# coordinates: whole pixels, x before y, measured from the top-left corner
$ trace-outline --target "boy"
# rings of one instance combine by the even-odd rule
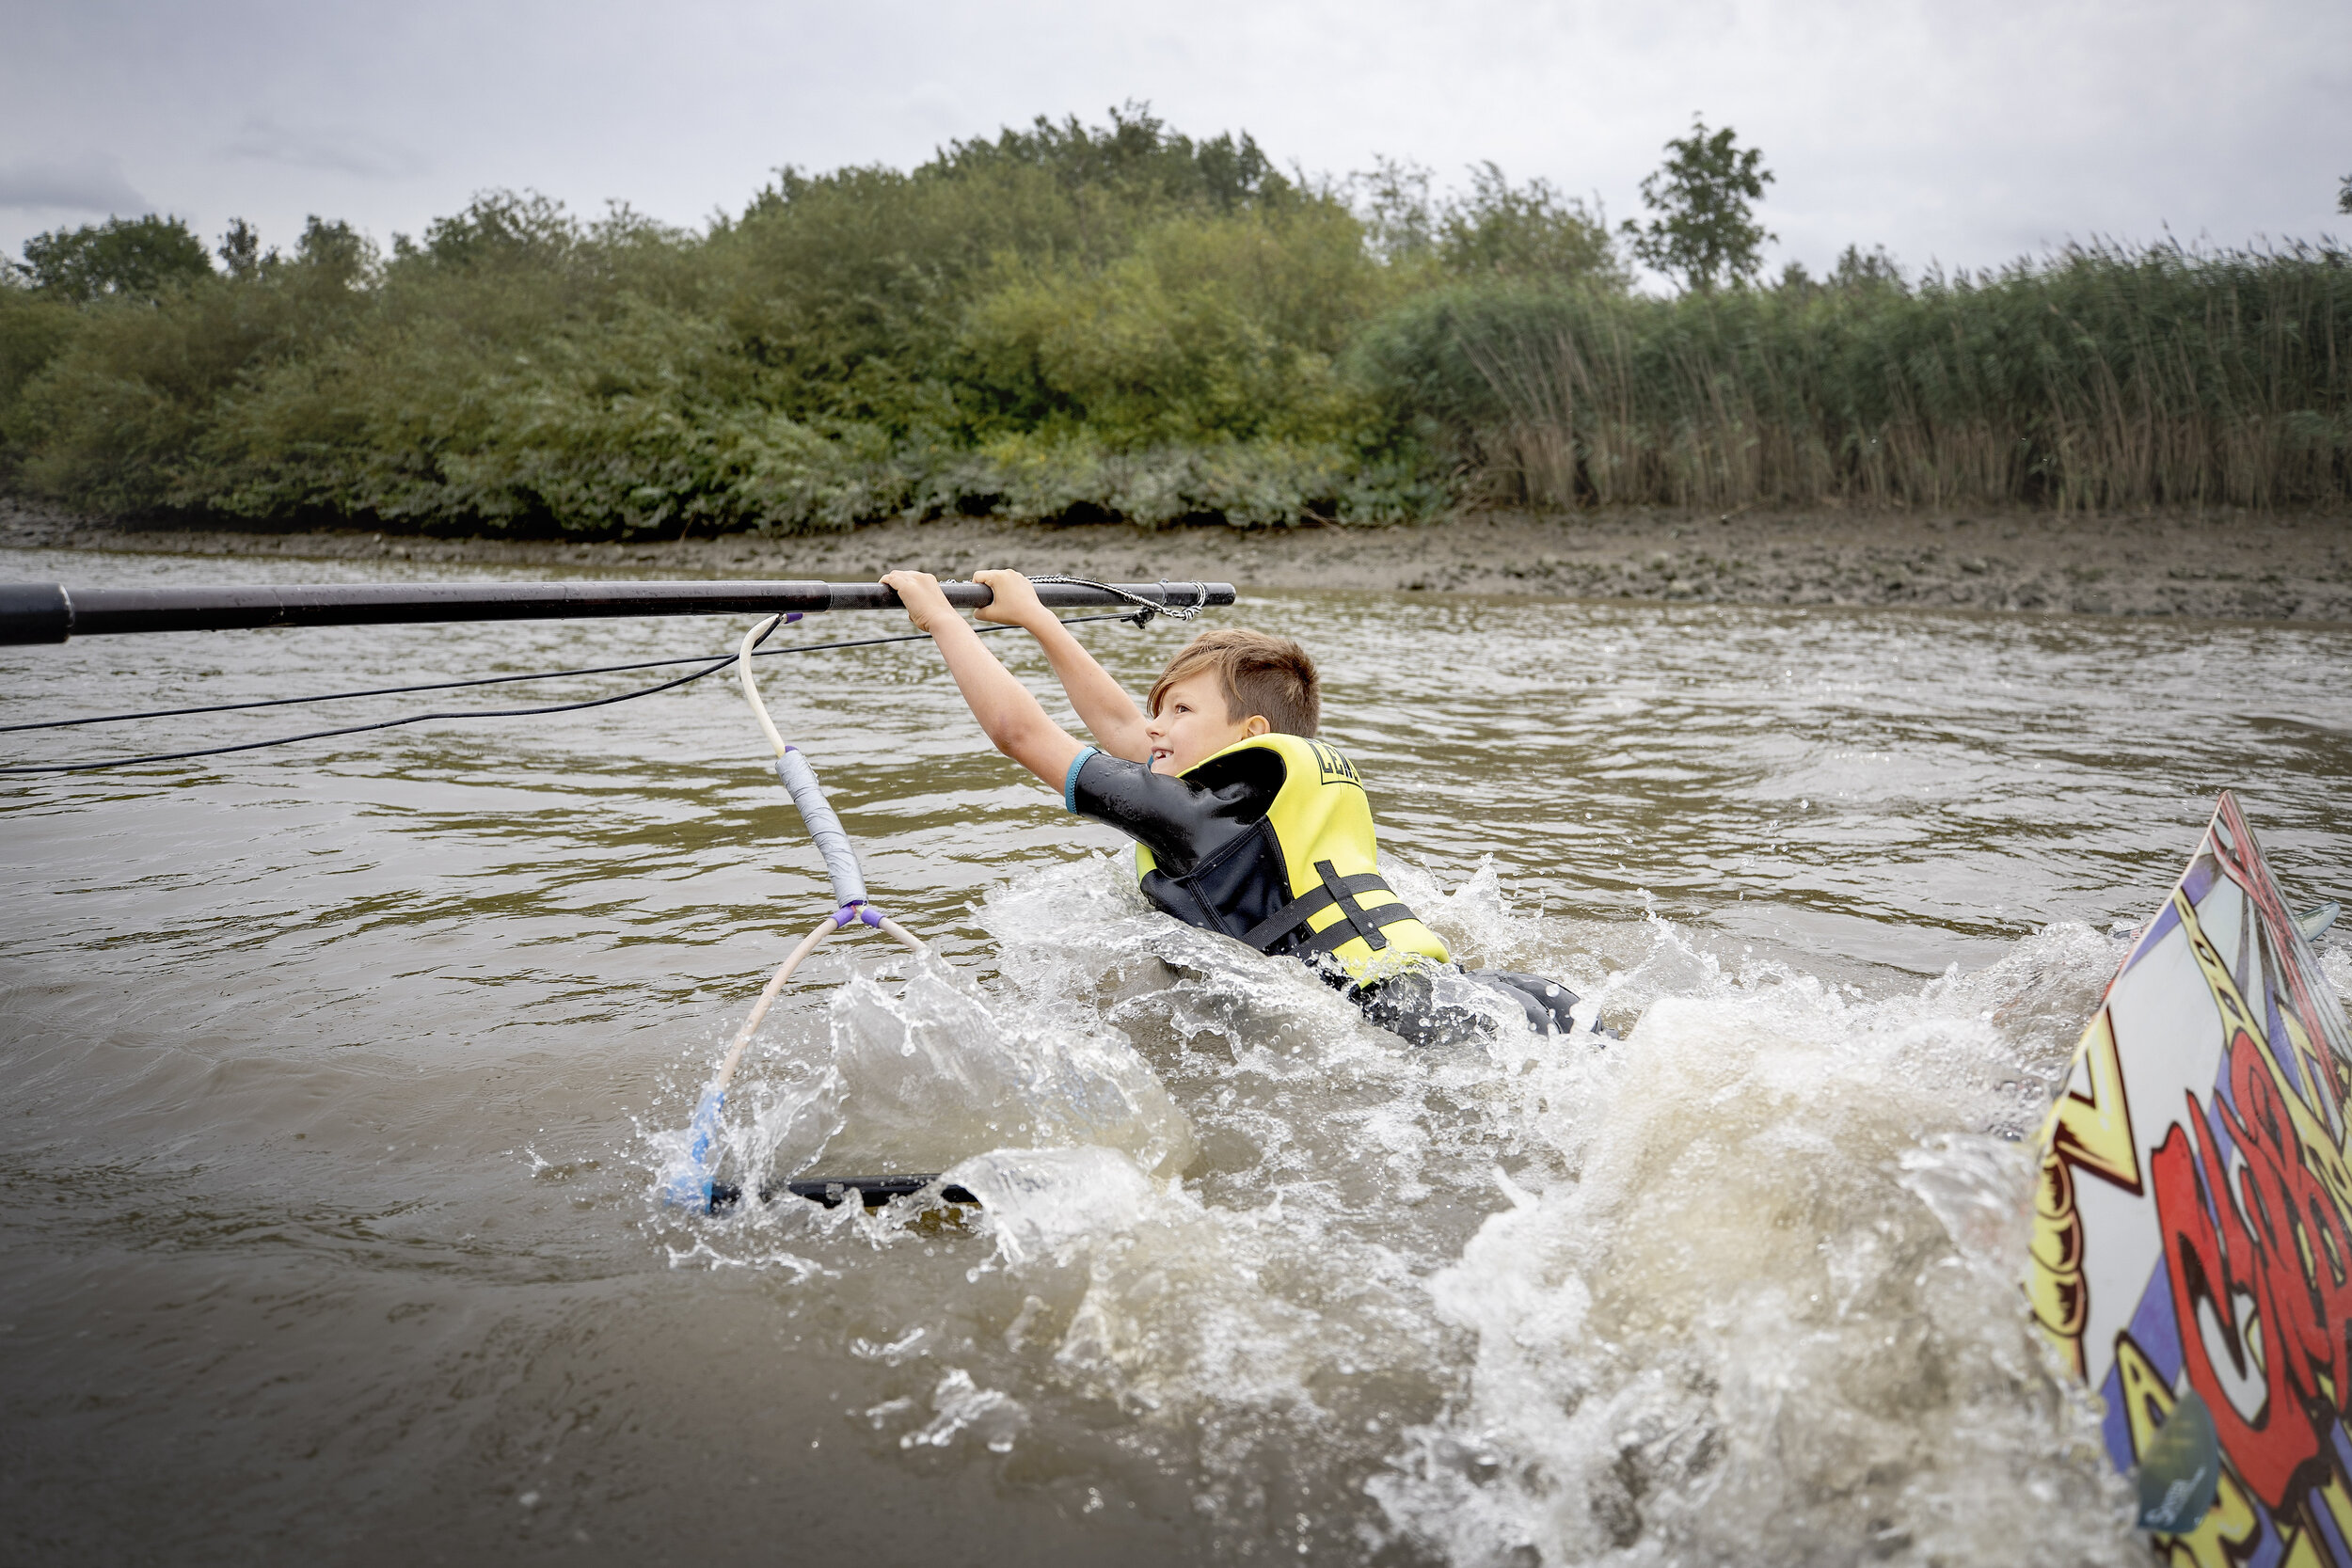
[[[1038,641],[1096,745],[1083,745],[1054,722],[1030,692],[997,661],[925,572],[895,571],[880,579],[898,592],[914,626],[933,638],[970,708],[995,747],[1060,792],[1068,811],[1113,826],[1136,840],[1142,891],[1157,907],[1188,924],[1227,934],[1262,952],[1297,955],[1359,1004],[1372,1021],[1421,1044],[1460,1038],[1480,1031],[1485,1016],[1445,996],[1467,981],[1517,1006],[1538,1034],[1571,1030],[1572,993],[1537,976],[1454,970],[1445,945],[1379,877],[1370,804],[1353,766],[1316,739],[1320,692],[1314,664],[1294,641],[1239,629],[1206,632],[1176,653],[1141,710],[1039,600],[1025,576],[1003,569],[974,574],[994,595],[979,618],[1027,629]]]

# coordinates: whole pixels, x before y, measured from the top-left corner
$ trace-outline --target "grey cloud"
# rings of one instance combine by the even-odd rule
[[[411,150],[355,128],[331,126],[288,127],[262,115],[247,116],[222,150],[232,157],[376,179],[400,178],[424,172],[428,161]]]
[[[129,184],[119,158],[93,152],[59,159],[24,159],[0,165],[0,208],[62,211],[97,214],[144,214],[153,210],[153,204]]]
[[[0,47],[0,162],[27,154],[54,126],[102,125],[156,202],[215,229],[234,214],[281,237],[317,212],[375,232],[412,231],[484,187],[538,188],[586,213],[615,197],[673,223],[741,208],[776,165],[916,164],[943,141],[1141,98],[1187,133],[1246,128],[1279,160],[1334,174],[1367,166],[1375,150],[1408,157],[1453,180],[1478,159],[1605,198],[1614,216],[1640,216],[1638,184],[1697,110],[1762,150],[1778,176],[1765,213],[1783,241],[1770,257],[1826,269],[1847,243],[1883,244],[1906,265],[1994,266],[2072,235],[2212,234],[2218,244],[2347,227],[2333,207],[2352,131],[2352,7],[2335,0],[1668,0],[1627,7],[1622,0],[1189,0],[1177,40],[1149,8],[1031,0],[984,7],[851,8],[811,0],[692,0],[661,8],[618,0],[407,0],[400,6],[304,6],[294,0],[78,0],[16,8],[43,19]],[[0,251],[56,220],[0,207]]]

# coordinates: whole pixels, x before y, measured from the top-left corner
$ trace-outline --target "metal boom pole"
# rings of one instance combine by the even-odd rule
[[[897,592],[879,584],[780,580],[638,582],[493,582],[128,588],[72,588],[59,584],[0,584],[0,644],[56,643],[76,636],[349,625],[873,610],[899,608]],[[1229,606],[1236,601],[1232,584],[1184,582],[1096,586],[1040,581],[1035,592],[1048,609],[1112,607],[1142,600],[1154,605]],[[993,601],[992,590],[976,583],[943,583],[950,603],[961,609],[981,609]]]

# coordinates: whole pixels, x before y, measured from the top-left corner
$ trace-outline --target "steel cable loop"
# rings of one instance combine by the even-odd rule
[[[382,689],[0,726],[0,732],[36,730],[401,694],[486,685],[558,679],[697,663],[704,667],[675,679],[624,693],[579,702],[515,709],[439,711],[256,741],[92,762],[0,765],[0,776],[56,774],[118,768],[232,753],[445,720],[533,717],[609,705],[686,686],[736,663],[739,655],[732,652],[719,656],[700,656],[612,666],[479,678]],[[928,640],[928,633],[911,634],[755,650],[755,657],[772,657]],[[1150,617],[1132,612],[1064,619],[1064,626],[1118,620],[1142,626]],[[982,632],[1014,630],[1011,626],[985,625],[974,628]]]
[[[1142,611],[1136,621],[1138,626],[1146,625],[1154,614],[1165,614],[1177,622],[1190,622],[1198,618],[1207,607],[1208,591],[1205,582],[1195,580],[1188,584],[1194,591],[1194,601],[1187,606],[1174,602],[1174,588],[1186,584],[1173,584],[1162,578],[1155,584],[1162,590],[1163,601],[1155,602],[1116,585],[1073,576],[1055,574],[1031,577],[1029,582],[1084,586],[1104,591],[1140,607]]]

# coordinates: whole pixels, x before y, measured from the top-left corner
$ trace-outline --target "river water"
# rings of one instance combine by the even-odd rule
[[[1406,1048],[1304,974],[1150,912],[1111,835],[990,753],[923,644],[766,660],[777,721],[816,760],[890,911],[936,943],[936,964],[848,939],[822,950],[757,1037],[729,1115],[732,1177],[954,1169],[988,1207],[861,1213],[787,1200],[715,1221],[662,1210],[654,1190],[700,1086],[781,952],[824,911],[822,875],[725,680],[565,716],[431,724],[201,762],[0,785],[0,1556],[8,1560],[1756,1563],[2138,1561],[2084,1403],[2050,1381],[2021,1308],[2027,1137],[2102,984],[2231,786],[2295,899],[2352,893],[2352,629],[1866,610],[1790,610],[1278,593],[1216,617],[1299,636],[1324,664],[1327,728],[1373,790],[1392,879],[1465,959],[1567,980],[1626,1037]],[[702,621],[176,635],[0,650],[0,723],[723,650],[738,627]],[[9,761],[175,750],[441,707],[619,691],[650,677],[11,735]],[[217,562],[16,551],[0,580],[221,581]],[[1138,689],[1186,632],[1165,623],[1084,633]],[[345,580],[358,567],[239,564],[237,580]],[[801,641],[904,629],[844,616]],[[994,644],[1042,689],[1042,660],[1004,637]]]

